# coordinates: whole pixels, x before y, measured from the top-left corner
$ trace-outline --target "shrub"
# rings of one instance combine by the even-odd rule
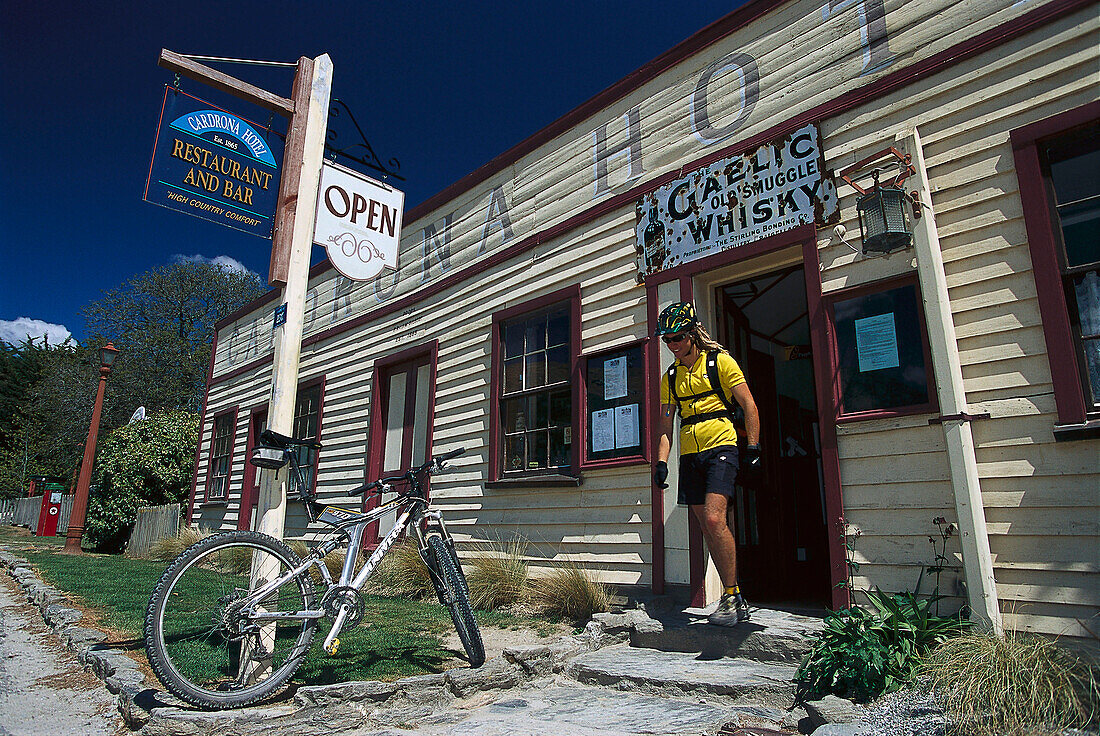
[[[574,562],[569,561],[558,564],[545,576],[531,578],[525,600],[541,615],[561,617],[577,621],[586,620],[595,613],[607,611],[610,605],[612,594],[607,586],[594,580]]]
[[[1100,719],[1100,673],[1097,666],[1037,635],[1006,633],[1002,639],[990,634],[973,634],[949,640],[933,652],[919,670],[951,721],[951,733],[970,736],[995,736],[1025,734],[1056,734],[1068,728],[1095,728]]]
[[[366,588],[368,592],[384,595],[418,598],[430,594],[435,595],[429,572],[420,555],[415,540],[408,538],[397,543],[391,548],[368,580]]]
[[[810,652],[801,664],[795,679],[800,700],[815,700],[831,693],[858,702],[867,702],[882,694],[914,682],[921,658],[929,651],[950,637],[963,632],[968,624],[957,617],[942,618],[929,613],[937,598],[919,599],[911,593],[888,595],[873,591],[867,594],[874,610],[854,607],[835,612],[826,617],[824,630],[816,635]]]
[[[502,544],[482,543],[475,546],[474,554],[466,560],[465,568],[472,606],[486,610],[493,610],[518,603],[523,597],[528,580],[528,565],[526,559],[527,541],[517,538]]]
[[[149,558],[157,562],[169,563],[186,549],[210,535],[210,532],[203,531],[195,527],[184,527],[176,535],[159,540],[152,545],[149,552]]]

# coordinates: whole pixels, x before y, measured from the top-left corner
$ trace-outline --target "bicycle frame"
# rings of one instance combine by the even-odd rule
[[[342,535],[346,541],[326,539],[313,548],[302,563],[261,587],[245,598],[239,610],[253,622],[323,618],[326,614],[324,608],[294,612],[271,612],[263,610],[259,602],[290,580],[315,567],[325,582],[326,590],[336,585],[360,591],[391,547],[411,525],[415,533],[420,554],[426,559],[427,535],[420,522],[427,520],[445,541],[450,539],[440,512],[431,508],[429,502],[417,492],[420,488],[417,471],[411,470],[400,478],[409,478],[411,490],[362,514],[355,512],[355,517],[343,522],[335,522],[333,532]],[[358,573],[354,573],[357,554],[351,551],[359,549],[367,526],[398,508],[400,512],[393,527],[374,550]],[[299,491],[299,499],[305,506],[310,520],[315,521],[334,508],[315,502],[307,490],[296,452],[289,451],[289,460]],[[334,581],[322,558],[342,546],[346,547],[345,561],[339,579]],[[348,605],[342,605],[323,644],[324,651],[331,651],[349,612]],[[390,485],[383,480],[379,482],[379,495],[390,490]],[[419,472],[428,472],[426,464]]]

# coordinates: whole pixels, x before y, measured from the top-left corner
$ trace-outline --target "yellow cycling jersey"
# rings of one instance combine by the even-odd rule
[[[691,397],[710,392],[711,387],[706,368],[706,352],[700,352],[699,356],[690,369],[678,361],[675,365],[676,394],[679,399],[679,408],[682,419],[701,414],[727,411],[726,405],[718,395],[712,392],[698,398]],[[737,444],[737,434],[732,421],[722,418],[715,418],[688,425],[681,423],[680,436],[680,455],[696,453],[719,446]],[[747,382],[737,362],[727,353],[719,352],[717,357],[718,373],[726,396],[733,402],[732,388]],[[660,388],[660,400],[662,405],[675,403],[668,386],[668,372],[664,373]]]

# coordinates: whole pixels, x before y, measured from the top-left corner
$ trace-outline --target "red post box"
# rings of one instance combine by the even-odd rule
[[[47,483],[44,488],[43,497],[36,533],[39,536],[56,536],[61,509],[63,486],[55,483]]]

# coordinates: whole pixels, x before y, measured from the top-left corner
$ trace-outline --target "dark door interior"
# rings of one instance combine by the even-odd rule
[[[242,530],[255,529],[255,514],[259,493],[260,474],[252,464],[246,461],[242,489],[241,505],[238,520],[237,529]],[[260,435],[267,426],[267,410],[253,412],[251,416],[247,450],[245,456],[250,456],[253,448],[256,444]]]
[[[827,605],[830,595],[823,485],[821,473],[815,393],[803,270],[799,265],[717,288],[720,341],[729,348],[743,370],[761,415],[761,442],[765,466],[765,482],[756,489],[738,488],[729,523],[737,541],[739,582],[747,597],[754,602],[787,603],[798,605]]]

